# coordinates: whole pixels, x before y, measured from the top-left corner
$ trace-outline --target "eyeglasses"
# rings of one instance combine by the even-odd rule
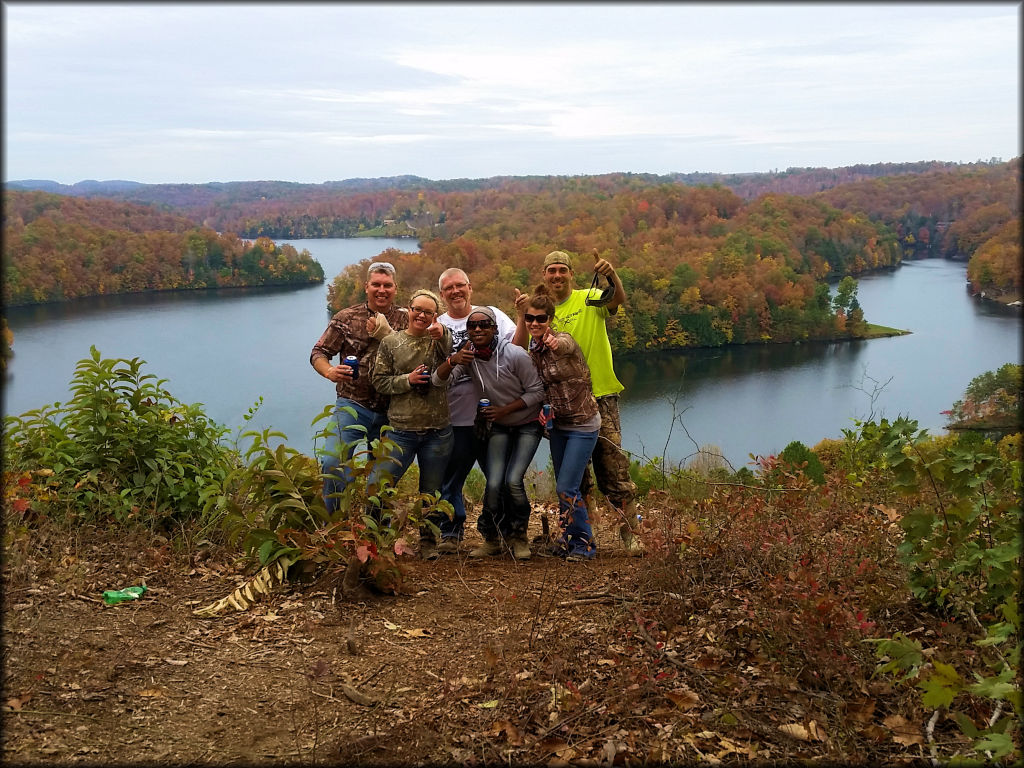
[[[535,322],[540,323],[545,323],[548,321],[549,317],[547,313],[535,315],[528,313],[524,313],[525,320],[527,323],[531,323]]]
[[[469,330],[488,329],[496,326],[488,321],[467,321],[466,325],[466,329]]]
[[[420,307],[411,306],[410,309],[411,312],[429,318],[434,316],[436,312],[432,310],[420,308]]]
[[[463,290],[469,287],[469,283],[463,282],[456,283],[445,286],[442,290],[445,294],[454,290]]]

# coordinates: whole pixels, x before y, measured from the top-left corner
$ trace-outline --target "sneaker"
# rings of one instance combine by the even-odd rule
[[[419,555],[422,560],[435,560],[440,557],[439,549],[435,541],[421,541],[419,548]]]
[[[513,557],[517,560],[522,560],[529,559],[532,553],[528,544],[524,538],[515,538],[510,541],[510,546]]]
[[[437,549],[440,554],[456,554],[459,550],[459,543],[457,539],[453,538],[445,538],[440,544]]]
[[[502,551],[500,543],[496,540],[486,540],[481,544],[469,552],[469,557],[474,558],[479,558],[500,555]]]

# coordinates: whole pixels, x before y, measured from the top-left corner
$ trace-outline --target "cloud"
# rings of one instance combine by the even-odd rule
[[[928,159],[965,160],[1019,154],[1019,6],[972,4],[887,5],[806,3],[798,5],[684,4],[247,4],[58,4],[5,3],[6,178],[49,177],[64,181],[111,176],[103,169],[117,166],[120,176],[151,181],[204,181],[208,173],[242,179],[275,167],[289,180],[411,173],[439,178],[522,173],[592,172],[593,167],[651,172],[695,169],[729,171],[805,165]]]

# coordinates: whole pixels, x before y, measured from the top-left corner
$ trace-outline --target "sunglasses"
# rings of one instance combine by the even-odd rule
[[[549,317],[547,313],[535,315],[528,313],[524,313],[525,320],[527,323],[531,323],[535,322],[540,323],[545,323],[548,321]]]
[[[603,306],[610,302],[614,294],[614,285],[610,278],[605,278],[608,283],[607,287],[603,289],[599,296],[595,298],[591,298],[591,293],[598,288],[599,274],[595,272],[591,285],[591,292],[585,300],[586,306]]]
[[[490,328],[495,327],[491,322],[487,321],[467,321],[466,325],[466,329],[469,330],[487,329]]]

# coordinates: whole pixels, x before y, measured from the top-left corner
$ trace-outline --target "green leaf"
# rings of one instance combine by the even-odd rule
[[[1014,749],[1014,744],[1010,734],[988,733],[986,736],[974,743],[973,747],[976,751],[983,752],[991,752],[994,759],[998,759],[1011,753]]]
[[[987,678],[983,678],[977,683],[968,686],[967,690],[972,693],[978,696],[995,699],[1005,699],[1016,690],[1016,686],[1012,683],[1000,681],[997,677],[991,677]]]
[[[933,709],[949,707],[959,690],[948,681],[939,676],[933,676],[918,683],[917,687],[923,691],[921,699],[923,705]]]
[[[907,637],[901,633],[897,633],[892,639],[875,639],[871,641],[877,644],[876,653],[879,657],[888,657],[889,661],[879,665],[878,672],[906,672],[906,678],[916,677],[923,660],[922,646],[917,641]]]
[[[974,739],[978,738],[981,733],[976,726],[973,721],[964,714],[959,712],[952,713],[954,718],[960,727],[962,732],[968,737]]]
[[[258,556],[261,565],[265,566],[276,549],[280,548],[279,542],[275,539],[268,539],[258,548]]]

